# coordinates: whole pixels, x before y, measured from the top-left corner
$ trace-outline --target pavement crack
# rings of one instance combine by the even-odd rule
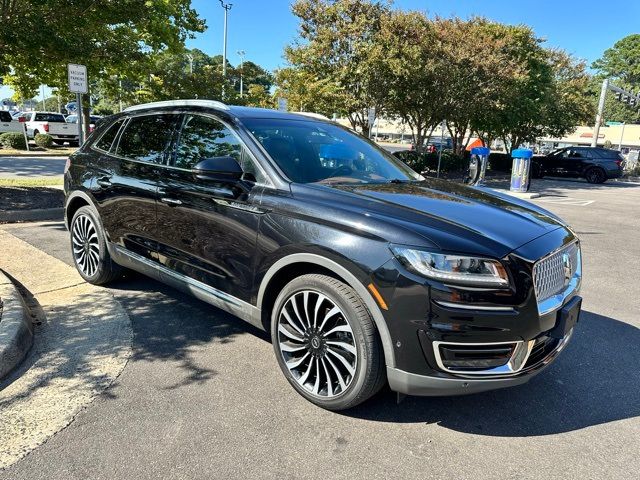
[[[86,282],[80,282],[78,283],[54,289],[35,292],[32,294],[37,295],[38,295],[50,293],[64,290],[71,289],[76,287],[81,286],[86,284]]]

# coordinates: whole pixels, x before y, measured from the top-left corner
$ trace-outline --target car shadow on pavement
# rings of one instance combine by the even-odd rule
[[[480,435],[514,437],[547,435],[577,430],[596,425],[640,416],[640,329],[612,318],[584,311],[571,342],[555,363],[524,385],[496,391],[457,397],[406,397],[398,406],[395,394],[388,391],[353,409],[343,413],[348,416],[381,422],[408,423],[434,423],[452,430]]]
[[[108,287],[130,316],[134,336],[131,362],[176,361],[180,363],[179,368],[185,373],[179,382],[165,388],[174,389],[194,383],[203,384],[218,373],[208,365],[200,365],[194,358],[193,351],[212,342],[227,343],[234,341],[236,336],[248,333],[269,342],[267,334],[227,313],[163,284],[130,271],[126,278]]]

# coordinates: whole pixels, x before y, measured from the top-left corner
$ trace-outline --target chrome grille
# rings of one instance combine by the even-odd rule
[[[570,280],[574,275],[578,267],[579,257],[579,246],[576,241],[560,250],[542,259],[535,264],[533,268],[533,276],[537,301],[540,302],[562,292],[568,285]],[[565,265],[565,258],[567,259],[569,265]]]

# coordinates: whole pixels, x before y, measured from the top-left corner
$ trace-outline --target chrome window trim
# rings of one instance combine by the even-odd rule
[[[579,291],[581,285],[582,275],[582,257],[580,244],[578,240],[574,240],[553,251],[536,261],[535,264],[545,259],[574,244],[577,244],[577,263],[575,273],[564,290],[540,302],[537,301],[538,312],[540,316],[543,316],[551,313],[561,308],[567,298],[575,292]],[[533,278],[533,266],[532,268],[532,279],[535,285],[535,278]]]
[[[509,375],[518,373],[524,366],[530,355],[536,340],[523,341],[518,339],[518,341],[473,343],[469,342],[457,342],[433,341],[433,349],[436,362],[439,368],[445,372],[458,375],[473,376],[500,375]],[[489,369],[472,371],[452,369],[445,366],[442,359],[439,349],[441,345],[476,346],[485,346],[490,347],[496,345],[512,345],[515,344],[515,348],[511,357],[505,365]]]

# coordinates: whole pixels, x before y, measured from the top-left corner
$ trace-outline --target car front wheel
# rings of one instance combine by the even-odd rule
[[[351,287],[337,279],[322,274],[309,274],[298,277],[285,286],[276,299],[272,315],[271,330],[274,349],[280,368],[292,386],[304,397],[316,405],[329,410],[343,410],[354,406],[366,400],[377,392],[385,382],[384,356],[375,325],[362,300]]]
[[[106,247],[105,237],[96,211],[91,206],[83,206],[77,210],[73,217],[70,227],[72,254],[76,268],[85,281],[97,285],[104,285],[118,278],[122,272],[122,268],[112,260]]]

